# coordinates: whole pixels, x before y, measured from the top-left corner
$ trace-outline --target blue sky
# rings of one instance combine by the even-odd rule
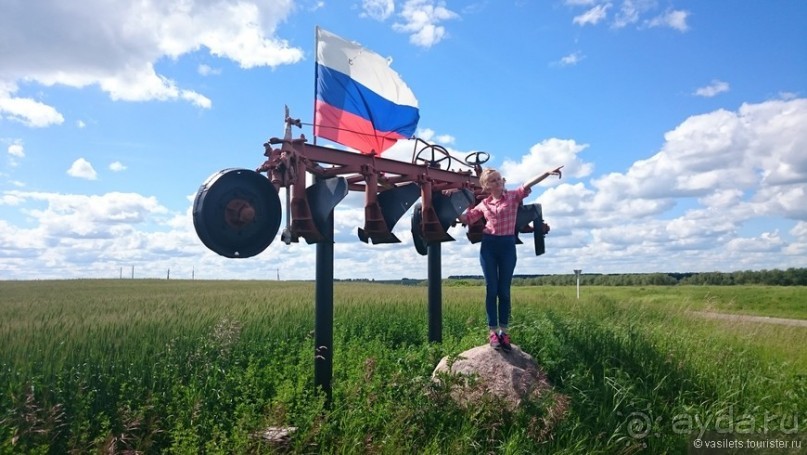
[[[520,247],[516,274],[570,273],[576,268],[595,273],[734,271],[807,266],[807,28],[807,3],[801,0],[695,1],[670,0],[430,1],[169,0],[120,3],[100,0],[11,2],[0,0],[0,279],[115,278],[134,269],[136,277],[204,278],[301,279],[314,279],[315,247],[304,242],[287,246],[278,239],[253,259],[225,259],[203,247],[192,225],[191,202],[205,178],[226,167],[255,168],[263,162],[263,141],[283,134],[283,108],[310,124],[313,112],[315,29],[317,25],[387,57],[418,98],[421,118],[416,135],[447,148],[456,158],[484,149],[512,187],[549,168],[564,164],[564,177],[539,184],[527,202],[540,202],[551,228],[545,256],[534,257],[530,240]],[[426,278],[426,260],[413,249],[407,213],[395,227],[400,245],[367,245],[357,240],[356,229],[363,225],[363,194],[352,194],[336,208],[335,277],[340,278]],[[443,245],[443,275],[479,274],[478,251],[458,225],[449,232],[458,240]],[[409,162],[414,144],[404,140],[383,156]],[[299,131],[311,138],[310,126]]]

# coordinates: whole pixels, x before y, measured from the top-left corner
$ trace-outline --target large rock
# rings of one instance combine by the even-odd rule
[[[461,405],[466,406],[477,402],[489,394],[499,397],[507,404],[510,410],[514,410],[526,399],[536,399],[543,394],[552,392],[552,388],[545,375],[532,357],[514,344],[510,352],[496,350],[487,345],[472,348],[455,357],[444,357],[433,371],[432,379],[439,381],[441,372],[459,376],[458,380],[451,392],[452,397]],[[562,414],[566,406],[565,397],[557,395],[551,408],[560,407],[550,410],[554,415]]]

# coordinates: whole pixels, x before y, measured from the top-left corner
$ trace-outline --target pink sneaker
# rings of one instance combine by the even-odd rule
[[[501,346],[499,336],[494,332],[490,332],[489,339],[490,346],[496,350],[499,350]]]
[[[512,349],[510,337],[508,333],[503,333],[498,337],[501,346],[505,351],[509,351]]]

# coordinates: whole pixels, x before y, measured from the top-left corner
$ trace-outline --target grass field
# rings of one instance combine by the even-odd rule
[[[686,453],[695,438],[721,436],[796,441],[807,433],[807,328],[760,323],[712,320],[698,317],[693,310],[807,319],[807,288],[747,286],[715,287],[583,287],[578,302],[574,287],[513,287],[513,342],[536,358],[559,393],[569,397],[569,411],[547,439],[542,427],[542,407],[529,405],[515,415],[502,412],[494,399],[476,409],[461,409],[450,400],[446,387],[430,382],[432,370],[443,356],[454,355],[485,342],[483,287],[443,286],[443,343],[428,343],[426,287],[355,283],[335,284],[333,407],[326,410],[322,395],[313,391],[314,284],[292,282],[214,281],[87,280],[79,281],[0,282],[0,453],[72,453],[140,451],[146,453],[271,453],[273,449],[252,435],[270,426],[297,426],[288,450],[297,453]],[[801,447],[774,453],[804,453],[807,443]]]

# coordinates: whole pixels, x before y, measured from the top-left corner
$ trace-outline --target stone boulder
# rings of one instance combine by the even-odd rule
[[[488,345],[483,345],[468,350],[452,358],[448,356],[442,359],[433,372],[432,380],[440,381],[440,373],[447,373],[459,377],[451,392],[452,398],[463,406],[473,405],[489,394],[501,398],[511,411],[519,407],[526,398],[534,400],[547,393],[555,400],[549,400],[548,414],[556,418],[561,416],[566,408],[566,397],[554,393],[548,380],[531,355],[523,351],[517,345],[512,345],[512,351],[495,350]]]

